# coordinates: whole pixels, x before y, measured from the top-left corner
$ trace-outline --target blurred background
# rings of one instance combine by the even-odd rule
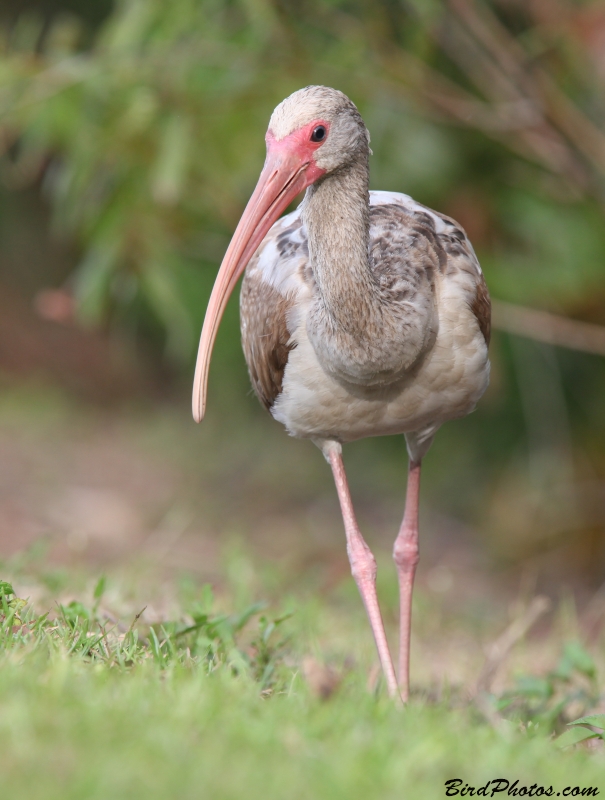
[[[470,596],[477,607],[501,591],[575,592],[581,603],[605,602],[598,590],[605,580],[605,198],[605,5],[595,0],[173,0],[1,0],[0,16],[0,559],[39,558],[50,564],[119,565],[145,555],[168,568],[219,581],[221,552],[239,541],[294,580],[304,573],[325,590],[349,576],[338,505],[325,462],[310,443],[290,440],[252,397],[239,341],[237,301],[232,299],[214,354],[208,416],[201,427],[191,421],[189,399],[198,336],[215,272],[264,161],[264,135],[271,110],[289,93],[312,82],[338,87],[356,102],[372,135],[372,188],[405,192],[456,219],[468,230],[495,302],[491,386],[474,415],[443,427],[424,463],[420,584],[443,599]],[[368,542],[387,558],[403,511],[406,459],[402,436],[357,442],[344,450],[354,497]]]

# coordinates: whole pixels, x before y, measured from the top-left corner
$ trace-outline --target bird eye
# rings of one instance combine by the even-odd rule
[[[319,142],[323,141],[326,135],[326,129],[324,125],[320,125],[315,127],[311,135],[310,140],[313,142]]]

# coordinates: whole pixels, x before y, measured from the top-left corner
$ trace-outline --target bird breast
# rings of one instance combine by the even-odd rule
[[[372,206],[370,214],[371,225],[368,259],[368,282],[352,293],[344,287],[340,293],[337,284],[352,281],[346,270],[336,271],[331,280],[336,284],[335,295],[346,298],[345,314],[339,315],[338,324],[326,310],[322,298],[313,285],[313,299],[308,309],[306,326],[307,334],[324,371],[336,380],[348,385],[367,387],[383,387],[396,382],[415,369],[434,343],[438,327],[435,280],[439,265],[439,252],[423,237],[419,238],[414,228],[402,223],[401,209],[393,204]]]
[[[443,421],[470,413],[485,390],[489,375],[486,340],[472,306],[484,281],[475,255],[463,232],[452,221],[415,203],[410,197],[393,193],[371,192],[370,265],[387,314],[368,320],[369,334],[362,343],[348,339],[345,331],[331,329],[320,313],[312,265],[309,260],[305,229],[298,210],[276,222],[246,271],[241,294],[242,342],[254,389],[267,408],[294,436],[347,441],[374,435],[423,431],[429,436]]]

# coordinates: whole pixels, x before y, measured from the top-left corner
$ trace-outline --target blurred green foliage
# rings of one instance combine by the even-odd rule
[[[503,694],[495,703],[499,711],[504,711],[512,717],[542,725],[551,729],[569,719],[569,709],[573,707],[575,715],[580,710],[587,712],[598,704],[600,697],[600,686],[595,665],[591,656],[577,640],[566,641],[560,661],[553,670],[544,676],[529,675],[525,674],[517,677],[515,686]]]
[[[41,179],[54,211],[56,229],[77,238],[83,255],[72,281],[82,322],[97,325],[124,308],[133,314],[150,309],[166,329],[169,355],[191,358],[212,275],[263,162],[263,134],[272,108],[286,95],[308,82],[336,85],[352,96],[365,116],[373,141],[372,185],[378,188],[405,191],[461,217],[482,254],[493,293],[503,298],[581,313],[587,304],[595,317],[605,308],[601,267],[605,254],[605,237],[599,193],[586,184],[583,196],[568,174],[517,157],[476,130],[444,129],[441,119],[419,117],[431,97],[429,82],[438,74],[462,91],[468,82],[452,55],[452,35],[440,36],[456,7],[443,4],[318,0],[297,4],[274,0],[176,0],[169,4],[154,0],[121,0],[90,41],[78,16],[64,14],[47,19],[31,10],[16,17],[2,36],[0,66],[0,115],[4,147],[3,176],[10,185]],[[575,58],[566,58],[564,68],[576,63],[574,79],[568,81],[586,106],[604,113]],[[507,24],[523,28],[518,37],[534,35],[537,26],[518,8]],[[563,59],[572,40],[559,42],[557,57]],[[505,145],[517,146],[513,129]]]
[[[372,188],[402,191],[457,218],[466,228],[482,262],[493,297],[605,323],[605,132],[605,65],[601,44],[605,21],[596,1],[528,4],[519,0],[428,2],[422,0],[119,0],[115,3],[32,2],[14,5],[0,36],[0,175],[5,192],[36,184],[51,206],[55,233],[77,243],[79,258],[66,287],[76,296],[80,322],[94,326],[120,326],[148,338],[168,358],[189,368],[213,279],[229,239],[262,166],[265,130],[272,109],[286,95],[311,82],[335,86],[350,95],[362,112],[372,136]],[[492,386],[477,415],[444,430],[435,446],[455,455],[456,462],[435,459],[427,475],[446,509],[464,515],[472,506],[496,552],[526,559],[542,549],[561,547],[566,559],[572,551],[563,539],[575,530],[577,551],[597,576],[603,574],[605,510],[602,503],[605,367],[598,358],[497,334],[492,349]],[[218,346],[224,364],[244,381],[233,302]],[[370,451],[361,443],[359,464]]]

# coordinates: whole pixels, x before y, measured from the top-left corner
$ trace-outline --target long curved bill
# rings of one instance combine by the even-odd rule
[[[205,412],[209,363],[220,321],[230,296],[239,278],[270,228],[296,196],[317,178],[317,168],[308,170],[310,160],[302,158],[297,147],[288,146],[287,139],[277,143],[272,137],[268,141],[268,154],[256,187],[241,218],[227,250],[216,278],[207,309],[200,339],[194,379],[192,406],[193,416],[196,422],[201,422]],[[312,179],[308,172],[314,173]]]

